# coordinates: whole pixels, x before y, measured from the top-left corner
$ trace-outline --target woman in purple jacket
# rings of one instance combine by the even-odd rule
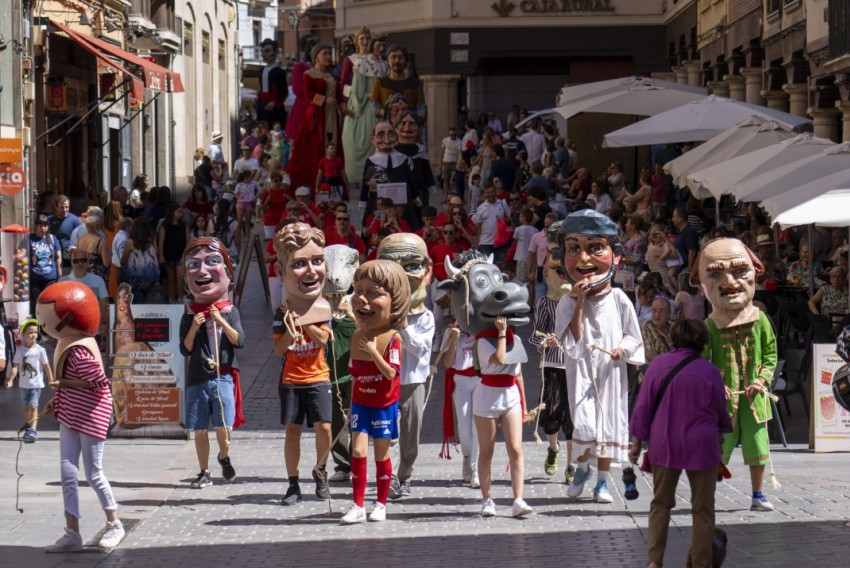
[[[674,351],[656,357],[647,370],[630,423],[632,438],[630,460],[636,464],[641,451],[641,440],[647,440],[654,483],[654,494],[649,514],[648,567],[657,568],[663,565],[671,510],[675,504],[675,492],[682,469],[687,474],[692,494],[693,533],[688,565],[695,568],[712,566],[712,544],[715,528],[715,494],[718,465],[721,459],[722,433],[733,431],[728,415],[723,380],[714,364],[700,357],[708,339],[707,329],[701,320],[680,320],[673,325],[671,335]],[[660,400],[656,402],[658,392],[668,375],[688,358],[692,358],[673,377]]]

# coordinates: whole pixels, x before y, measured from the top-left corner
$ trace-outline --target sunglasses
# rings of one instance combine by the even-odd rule
[[[338,217],[337,216],[336,221],[343,221],[347,222],[350,221],[350,218],[346,217]]]
[[[519,198],[510,198],[509,201],[512,202],[519,202],[522,200]]]
[[[72,262],[72,264],[89,264],[89,259],[73,259]]]
[[[455,234],[455,231],[451,230],[445,230],[441,232],[445,235],[451,235]]]

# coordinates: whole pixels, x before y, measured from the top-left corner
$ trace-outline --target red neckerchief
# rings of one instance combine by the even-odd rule
[[[225,308],[232,306],[231,302],[227,299],[225,299],[210,303],[205,304],[199,303],[193,303],[190,305],[190,309],[194,314],[203,313],[206,319],[210,317],[210,308],[213,307],[221,311]]]
[[[499,334],[499,330],[495,328],[483,331],[476,334],[475,339],[477,340],[483,338],[498,338]],[[506,346],[510,346],[514,339],[514,333],[511,328],[507,328],[505,333],[506,337]]]

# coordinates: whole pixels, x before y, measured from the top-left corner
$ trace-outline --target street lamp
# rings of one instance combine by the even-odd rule
[[[300,24],[301,14],[297,8],[296,9],[290,10],[287,15],[287,20],[291,28],[295,31],[296,35],[296,61],[300,61],[301,56],[300,43],[299,22]]]

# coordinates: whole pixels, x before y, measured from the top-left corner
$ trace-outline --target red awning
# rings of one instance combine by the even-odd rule
[[[143,100],[144,96],[144,86],[140,79],[135,75],[110,59],[83,40],[81,35],[66,27],[51,20],[51,23],[67,34],[69,38],[75,41],[76,43],[96,57],[101,63],[122,73],[131,81],[131,95],[136,100]]]
[[[96,55],[99,59],[107,61],[109,65],[116,67],[122,71],[128,73],[124,68],[110,61],[106,56],[114,57],[136,66],[142,70],[142,80],[145,88],[154,91],[170,93],[184,92],[182,81],[179,74],[120,48],[98,38],[82,35],[51,19],[50,24],[66,33],[80,45]]]

